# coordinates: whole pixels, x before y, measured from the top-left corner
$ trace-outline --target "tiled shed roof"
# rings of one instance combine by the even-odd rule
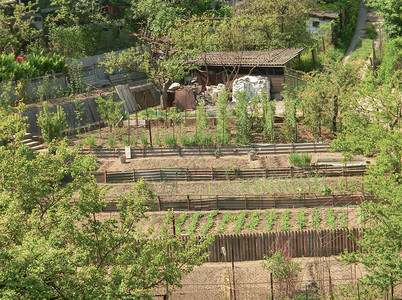
[[[196,64],[210,66],[229,66],[252,67],[279,67],[284,66],[291,60],[297,56],[304,48],[292,48],[290,49],[280,49],[272,50],[252,51],[228,52],[206,52],[199,55],[195,62]]]
[[[340,13],[339,11],[327,11],[313,10],[309,12],[309,16],[312,17],[322,18],[327,19],[336,19],[339,17]]]

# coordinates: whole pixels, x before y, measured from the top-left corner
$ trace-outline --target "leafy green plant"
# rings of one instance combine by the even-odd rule
[[[97,147],[96,146],[95,138],[92,134],[91,136],[88,136],[84,141],[84,143],[90,147],[91,148]]]
[[[303,230],[306,225],[307,217],[307,212],[305,211],[298,211],[296,216],[297,218],[297,222],[296,224],[297,230]]]
[[[110,129],[112,132],[112,128],[117,126],[118,121],[122,116],[121,102],[114,102],[113,94],[112,92],[106,99],[102,97],[98,96],[100,97],[95,98],[95,103],[98,105],[97,110],[101,119],[103,120],[106,119],[108,123]]]
[[[199,220],[203,215],[202,212],[196,212],[190,217],[189,221],[189,225],[187,229],[187,234],[191,235],[195,233]]]
[[[370,24],[365,27],[365,32],[367,35],[369,39],[375,39],[377,36],[377,32],[376,32],[374,24]]]
[[[327,209],[325,212],[326,217],[326,221],[325,222],[329,229],[335,229],[336,225],[336,216],[333,209]]]
[[[312,221],[311,222],[311,226],[315,229],[320,230],[321,228],[321,224],[322,218],[320,213],[318,209],[316,207],[313,211]]]
[[[347,218],[347,214],[344,212],[342,212],[338,214],[339,223],[339,227],[342,228],[347,228],[348,224]]]
[[[37,115],[37,121],[39,128],[40,126],[42,136],[45,142],[49,143],[60,138],[63,130],[67,129],[66,115],[64,111],[61,106],[57,106],[57,112],[51,112],[46,101],[43,104],[43,110],[39,112],[39,115]]]
[[[177,136],[172,135],[168,134],[170,135],[165,136],[164,140],[164,144],[167,146],[172,147],[176,147],[177,145]]]
[[[235,96],[238,100],[236,107],[237,125],[236,138],[237,142],[245,145],[250,143],[252,137],[251,132],[251,124],[250,117],[247,110],[249,99],[247,92],[240,92]]]
[[[226,212],[222,217],[221,222],[218,228],[218,233],[221,234],[225,232],[226,228],[228,223],[233,220],[233,214],[230,212]]]
[[[283,213],[281,218],[280,221],[279,220],[281,226],[280,231],[289,231],[290,229],[290,222],[291,214],[290,210],[285,210]]]
[[[266,226],[266,231],[269,232],[272,230],[275,222],[278,217],[278,213],[274,210],[269,210],[265,211],[265,216],[267,221]]]
[[[300,167],[305,167],[311,164],[311,160],[312,158],[310,154],[306,153],[291,153],[289,157],[289,162],[291,166]]]
[[[138,139],[137,135],[134,135],[130,137],[129,140],[130,146],[137,147],[138,143]]]
[[[219,211],[217,210],[215,210],[211,212],[207,217],[206,223],[203,225],[200,231],[200,233],[204,235],[208,233],[211,228],[213,227],[214,223],[214,219],[217,215]]]
[[[148,138],[146,134],[142,133],[141,133],[140,137],[141,143],[144,148],[148,146],[149,145],[148,140]]]
[[[235,216],[235,225],[234,232],[239,233],[241,232],[244,225],[245,219],[247,215],[247,212],[245,211],[241,211],[240,213]]]
[[[260,222],[261,218],[260,217],[261,213],[258,211],[252,211],[250,215],[250,219],[245,225],[245,227],[249,228],[251,231],[255,231],[257,227]]]
[[[182,212],[178,217],[176,220],[175,225],[176,234],[179,235],[183,232],[184,228],[184,224],[187,219],[188,215],[188,213],[186,212]]]
[[[130,145],[129,141],[129,137],[126,135],[122,137],[121,142],[123,146],[128,146]]]
[[[109,137],[108,140],[108,144],[110,148],[115,148],[117,146],[117,142],[116,141],[113,137]]]

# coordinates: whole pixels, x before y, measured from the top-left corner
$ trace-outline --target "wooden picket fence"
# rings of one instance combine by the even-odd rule
[[[203,170],[199,169],[172,168],[168,169],[138,169],[130,171],[120,172],[116,172],[104,171],[104,173],[96,173],[99,182],[112,183],[135,182],[142,178],[148,181],[158,182],[177,181],[191,181],[222,180],[246,179],[257,178],[280,177],[284,178],[314,176],[318,175],[330,177],[347,176],[359,176],[364,174],[367,166],[327,166],[313,165],[305,168],[293,168],[295,167],[286,168],[252,169],[221,170],[212,168]]]
[[[178,146],[173,148],[155,147],[135,148],[131,148],[131,157],[135,158],[177,156],[218,156],[246,155],[252,151],[257,155],[280,154],[286,154],[296,152],[307,152],[311,153],[320,152],[326,152],[330,148],[328,143],[298,143],[296,144],[254,144],[246,146],[212,146],[204,147],[200,146],[188,147],[182,147]],[[83,149],[78,152],[81,154],[87,154],[91,153],[99,157],[110,158],[118,157],[125,154],[125,149],[118,149],[95,148],[93,149]]]
[[[232,250],[233,252],[233,261],[245,261],[262,260],[266,254],[269,256],[273,253],[280,251],[292,257],[326,257],[334,255],[338,255],[346,250],[351,252],[360,250],[356,242],[362,235],[363,229],[351,228],[349,229],[308,230],[298,231],[291,231],[243,234],[225,235],[217,235],[214,242],[208,250],[209,256],[206,261],[209,262],[228,262],[232,261]],[[183,238],[188,239],[188,237]]]
[[[275,209],[276,208],[299,208],[304,207],[308,208],[321,207],[340,207],[344,206],[357,205],[364,201],[375,201],[374,197],[370,195],[356,194],[332,194],[325,196],[304,193],[299,195],[250,195],[228,196],[208,196],[196,198],[189,195],[178,199],[173,200],[168,196],[157,196],[157,204],[152,210],[165,211],[172,209],[180,211],[237,210]],[[107,206],[102,210],[105,212],[113,212],[118,211],[117,206],[117,201],[112,200],[107,202]]]

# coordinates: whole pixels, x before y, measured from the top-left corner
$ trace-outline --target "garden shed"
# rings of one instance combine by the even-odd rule
[[[195,62],[200,68],[196,70],[194,75],[198,78],[200,84],[204,87],[208,85],[216,85],[220,83],[229,84],[235,79],[247,75],[267,76],[270,81],[270,93],[271,99],[281,99],[281,94],[283,87],[285,70],[289,62],[297,57],[300,59],[300,54],[304,48],[290,48],[286,49],[265,50],[255,51],[221,52],[205,52],[199,55]]]

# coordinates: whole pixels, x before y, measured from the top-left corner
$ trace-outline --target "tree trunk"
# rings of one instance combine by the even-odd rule
[[[332,130],[335,135],[337,131],[337,124],[338,108],[338,97],[335,96],[334,99],[333,115],[332,118]]]
[[[170,81],[172,80],[167,80],[167,81],[163,83],[160,92],[160,102],[161,110],[167,108],[167,91],[172,82]]]

